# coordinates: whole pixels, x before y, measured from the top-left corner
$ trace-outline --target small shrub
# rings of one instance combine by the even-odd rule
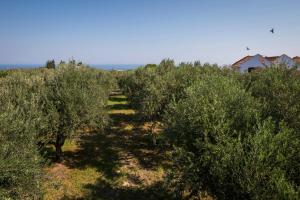
[[[55,65],[56,67],[55,62],[54,60],[50,60],[46,62],[46,68],[49,69],[55,69]]]
[[[6,70],[0,70],[0,78],[3,78],[7,76],[8,75],[8,71]]]

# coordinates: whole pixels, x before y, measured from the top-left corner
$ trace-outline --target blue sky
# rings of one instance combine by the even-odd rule
[[[256,0],[250,1],[240,0],[138,0],[13,0],[0,0],[0,64],[19,64],[42,63],[49,59],[62,60],[73,58],[91,64],[135,64],[158,63],[164,58],[171,58],[178,62],[199,60],[203,62],[208,62],[222,64],[229,64],[246,55],[259,53],[265,55],[278,55],[285,53],[291,56],[300,55],[300,0]],[[275,35],[268,32],[273,26],[276,30]],[[245,50],[248,45],[251,51]]]

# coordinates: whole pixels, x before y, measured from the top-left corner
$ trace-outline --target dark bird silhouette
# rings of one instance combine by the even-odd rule
[[[248,47],[246,47],[246,50],[249,51],[251,49]]]
[[[270,31],[273,35],[275,31],[273,27]]]

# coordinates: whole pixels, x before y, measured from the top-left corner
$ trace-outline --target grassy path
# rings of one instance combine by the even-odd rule
[[[168,199],[165,192],[160,185],[164,175],[164,169],[167,165],[166,155],[153,148],[151,141],[148,136],[144,124],[138,121],[134,111],[129,106],[126,97],[117,93],[111,95],[109,102],[109,112],[111,120],[111,124],[108,129],[103,132],[88,132],[76,140],[78,141],[69,142],[63,147],[64,155],[64,161],[61,163],[52,164],[46,169],[47,175],[45,183],[46,192],[45,199],[49,200],[56,199],[94,199],[105,200],[148,199]]]

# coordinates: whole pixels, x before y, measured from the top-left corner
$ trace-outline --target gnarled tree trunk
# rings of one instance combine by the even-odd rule
[[[62,134],[58,134],[56,138],[55,146],[56,152],[56,159],[57,161],[61,161],[62,159],[62,146],[64,145],[65,139],[64,135]]]

